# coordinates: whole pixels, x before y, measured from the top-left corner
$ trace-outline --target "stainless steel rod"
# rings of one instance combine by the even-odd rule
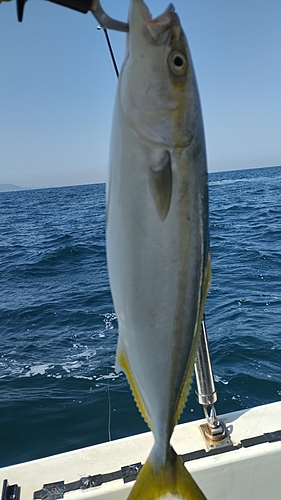
[[[205,320],[203,318],[202,324],[201,331],[195,364],[195,371],[197,384],[197,388],[198,402],[205,406],[209,406],[213,405],[217,400],[217,395],[215,387],[209,351],[208,344],[207,333],[205,324]]]

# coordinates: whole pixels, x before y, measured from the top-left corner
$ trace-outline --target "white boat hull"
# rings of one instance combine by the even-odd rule
[[[189,460],[184,463],[204,493],[208,500],[263,500],[267,498],[271,500],[281,500],[281,402],[271,404],[220,416],[219,419],[224,422],[230,434],[232,446],[215,451],[207,451],[199,425],[204,423],[204,420],[178,425],[175,429],[172,440],[176,452]],[[68,500],[91,499],[114,500],[125,500],[134,483],[133,481],[125,482],[121,475],[126,476],[126,469],[122,472],[121,468],[138,463],[144,463],[151,449],[153,439],[150,432],[122,439],[0,469],[0,486],[6,480],[8,485],[18,485],[20,489],[20,500],[30,500],[34,498],[64,498]],[[88,482],[103,482],[98,486],[91,486],[81,490],[81,484]],[[52,495],[48,497],[45,492],[53,488]],[[119,479],[111,480],[110,472]],[[42,486],[49,485],[42,492]],[[60,488],[62,492],[58,497]],[[2,500],[6,500],[4,494]]]

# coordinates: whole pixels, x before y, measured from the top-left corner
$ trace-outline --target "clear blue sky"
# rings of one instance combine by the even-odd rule
[[[102,182],[106,182],[112,112],[117,81],[102,31],[97,31],[97,22],[91,14],[84,15],[43,0],[28,0],[23,21],[19,24],[16,17],[16,2],[0,3],[0,183],[12,183],[27,187],[42,187]],[[281,165],[281,0],[173,0],[190,44],[199,87],[205,126],[209,171]],[[107,13],[122,20],[127,20],[129,0],[105,0],[101,3]],[[123,61],[125,34],[109,32],[119,66]],[[153,15],[161,14],[169,2],[165,0],[146,0]]]

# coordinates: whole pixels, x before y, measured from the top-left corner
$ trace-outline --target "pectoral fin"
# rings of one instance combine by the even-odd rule
[[[149,169],[149,184],[150,188],[157,210],[159,216],[162,221],[164,221],[168,214],[170,206],[172,191],[172,176],[171,157],[169,151],[159,149],[153,152],[152,162]]]

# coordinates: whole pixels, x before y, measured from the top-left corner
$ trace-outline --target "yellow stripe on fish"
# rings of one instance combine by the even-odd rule
[[[204,307],[207,294],[210,286],[211,280],[211,263],[210,254],[209,252],[208,257],[204,282],[203,293],[203,299],[201,303],[199,316],[198,319],[198,323],[192,349],[190,355],[191,359],[195,359],[197,349],[200,335],[201,331],[201,325],[203,317],[204,311]],[[190,363],[187,367],[186,373],[184,377],[183,382],[182,388],[180,392],[179,398],[176,410],[174,417],[174,425],[176,425],[185,405],[186,401],[190,388],[191,380],[193,372],[193,365]]]

